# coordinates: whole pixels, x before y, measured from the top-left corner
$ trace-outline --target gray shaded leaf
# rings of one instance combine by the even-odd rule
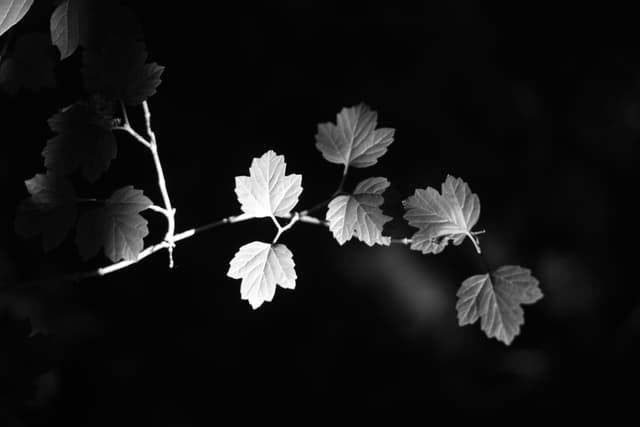
[[[281,244],[274,245],[258,241],[254,241],[241,247],[230,262],[230,267],[227,273],[229,277],[236,279],[242,279],[241,286],[241,298],[248,301],[254,310],[260,307],[265,301],[271,302],[275,294],[276,285],[289,289],[294,289],[297,277],[294,267],[293,255],[285,245]]]
[[[461,244],[465,237],[470,237],[479,252],[477,237],[473,235],[472,228],[477,223],[480,213],[480,204],[479,197],[472,193],[468,185],[461,179],[448,175],[442,186],[442,194],[432,187],[424,189],[416,189],[414,194],[402,202],[406,210],[404,217],[410,225],[419,229],[412,237],[411,249],[418,250],[425,254],[431,253],[436,254],[442,252],[451,240],[455,246]]]
[[[50,250],[60,245],[75,223],[77,212],[75,192],[70,182],[62,176],[51,172],[44,174],[37,174],[32,179],[25,181],[26,187],[31,196],[21,202],[18,207],[15,222],[15,231],[24,237],[30,237],[42,233],[42,244],[45,251]]]
[[[376,244],[385,245],[390,245],[390,238],[382,235],[384,224],[393,218],[384,215],[380,207],[384,201],[382,194],[390,184],[386,178],[377,177],[364,180],[357,185],[352,195],[342,195],[335,198],[329,203],[326,219],[329,223],[329,227],[338,243],[342,245],[354,236],[369,246]]]
[[[395,129],[387,128],[376,129],[377,123],[377,113],[364,104],[349,108],[343,108],[337,116],[336,124],[329,122],[318,125],[318,131],[316,135],[316,147],[322,154],[325,159],[332,163],[345,165],[345,169],[350,166],[362,168],[374,165],[380,157],[386,153],[388,147],[393,141]]]
[[[135,189],[131,186],[127,186],[115,191],[105,202],[104,206],[87,211],[80,219],[78,223],[76,241],[81,257],[87,259],[97,254],[100,248],[104,248],[105,255],[113,262],[117,262],[121,260],[131,261],[136,260],[144,245],[143,239],[148,235],[147,221],[139,213],[152,205],[151,200],[144,196],[142,191]]]
[[[470,277],[463,282],[457,293],[458,299],[456,306],[460,326],[475,323],[480,317],[481,321],[481,328],[487,335],[509,345],[520,332],[520,327],[524,322],[524,313],[520,305],[534,303],[543,297],[538,280],[532,276],[530,270],[519,266],[502,266],[490,274],[477,275]]]
[[[64,0],[54,11],[50,19],[50,26],[51,40],[54,45],[58,47],[61,55],[60,59],[63,60],[72,55],[81,43],[82,20],[88,20],[85,0]]]
[[[0,0],[0,36],[7,31],[24,17],[31,7],[33,3],[33,0]]]

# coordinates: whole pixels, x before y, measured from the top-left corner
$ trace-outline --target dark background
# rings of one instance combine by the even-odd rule
[[[417,188],[438,187],[448,173],[464,178],[482,201],[481,242],[488,265],[519,264],[532,269],[546,297],[525,309],[526,325],[510,347],[486,338],[479,326],[457,327],[454,293],[465,278],[485,271],[469,242],[428,257],[399,246],[372,249],[353,241],[340,248],[326,229],[299,223],[281,239],[294,253],[298,278],[295,292],[278,288],[274,300],[255,311],[239,297],[239,281],[225,277],[229,261],[240,246],[253,240],[269,241],[274,233],[267,219],[218,228],[180,243],[175,251],[176,267],[169,271],[165,252],[111,276],[76,283],[51,280],[33,287],[13,285],[107,264],[105,257],[81,263],[71,239],[51,253],[42,253],[38,239],[23,240],[12,231],[16,204],[27,195],[22,182],[43,170],[40,152],[51,135],[45,119],[81,96],[80,51],[57,66],[58,88],[9,96],[1,93],[0,176],[0,278],[12,288],[0,293],[0,311],[4,312],[0,337],[0,371],[5,415],[18,425],[117,425],[194,426],[268,420],[299,425],[380,422],[391,425],[460,423],[478,421],[505,424],[587,420],[604,425],[636,425],[640,314],[636,266],[637,147],[640,136],[640,39],[636,14],[618,7],[556,2],[508,2],[490,6],[457,0],[416,5],[297,1],[228,5],[144,1],[130,2],[143,30],[151,60],[166,66],[158,92],[149,102],[180,231],[240,212],[234,192],[234,176],[247,174],[251,159],[270,149],[286,156],[288,172],[304,175],[299,208],[307,208],[329,196],[338,184],[341,168],[325,161],[313,145],[317,123],[331,121],[342,107],[364,102],[379,112],[379,124],[397,129],[394,144],[375,167],[350,171],[347,188],[369,176],[386,176],[391,182],[383,210],[396,218],[384,228],[393,237],[409,236],[413,231],[402,219],[401,201]],[[130,183],[160,202],[150,156],[127,135],[118,135],[119,153],[110,170],[86,195],[105,197],[114,189]],[[47,31],[52,5],[41,1],[21,27]],[[162,239],[165,223],[151,211],[149,244]],[[26,317],[40,334],[28,340]],[[142,113],[134,108],[132,117],[139,126]]]

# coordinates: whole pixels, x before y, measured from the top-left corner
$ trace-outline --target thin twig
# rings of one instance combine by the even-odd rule
[[[298,213],[294,213],[291,218],[291,219],[288,224],[287,224],[283,227],[279,226],[279,223],[272,217],[278,226],[278,231],[272,242],[272,244],[278,243],[277,242],[282,233],[290,229],[300,218],[300,214]]]
[[[174,264],[173,259],[173,248],[175,245],[174,233],[175,235],[175,210],[172,206],[167,188],[166,181],[159,155],[156,137],[151,126],[151,115],[147,101],[143,101],[142,105],[145,119],[146,131],[149,138],[149,148],[152,154],[158,179],[158,185],[163,199],[165,214],[168,223],[167,232],[165,236],[165,240],[168,244],[169,258],[169,267],[172,268]]]
[[[134,130],[131,126],[127,124],[124,124],[120,126],[114,126],[110,129],[115,130],[119,130],[124,131],[128,133],[135,138],[135,139],[146,147],[150,149],[151,145],[147,140]]]

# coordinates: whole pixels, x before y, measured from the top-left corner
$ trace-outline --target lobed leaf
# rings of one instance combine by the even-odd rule
[[[442,194],[432,187],[424,189],[416,189],[414,195],[403,201],[406,212],[404,216],[411,226],[419,229],[412,237],[411,249],[418,250],[425,254],[431,253],[436,254],[442,252],[451,240],[455,246],[461,244],[465,237],[470,237],[479,252],[477,237],[473,234],[472,229],[479,219],[480,211],[480,204],[479,197],[471,191],[468,185],[461,179],[448,175],[442,186]]]
[[[44,250],[48,251],[60,245],[75,223],[77,214],[76,197],[75,191],[69,181],[62,176],[52,172],[44,174],[37,174],[31,179],[25,181],[26,187],[31,196],[23,200],[18,207],[15,220],[15,231],[24,237],[30,237],[42,233],[42,243]]]
[[[390,245],[390,238],[382,235],[384,224],[393,218],[384,215],[380,207],[384,201],[382,194],[390,184],[386,178],[376,177],[361,181],[356,187],[352,195],[342,195],[335,198],[329,203],[326,219],[329,223],[329,227],[338,243],[342,245],[354,236],[369,246],[376,244],[385,245]]]
[[[99,94],[110,100],[120,100],[131,106],[139,105],[153,95],[161,82],[161,78],[164,68],[156,63],[146,63],[148,55],[144,43],[115,37],[110,37],[101,51],[87,50],[84,54],[82,72],[87,92]]]
[[[24,17],[31,7],[33,3],[33,0],[0,0],[0,37]]]
[[[76,241],[81,257],[87,259],[97,254],[100,248],[104,248],[104,253],[111,261],[116,262],[122,260],[131,261],[136,260],[144,245],[143,239],[148,235],[147,221],[139,213],[152,205],[151,200],[145,196],[141,190],[137,190],[132,186],[127,186],[117,190],[105,201],[104,206],[87,211],[80,219],[78,223]]]
[[[59,134],[48,141],[42,153],[45,160],[45,166],[50,170],[67,175],[80,168],[84,177],[89,181],[93,182],[110,167],[110,162],[117,156],[117,144],[108,119],[95,111],[92,107],[85,104],[77,103],[63,109],[50,118],[48,122],[52,131]]]
[[[294,267],[293,255],[284,244],[273,244],[255,241],[241,247],[231,261],[227,276],[236,279],[242,279],[241,286],[241,298],[248,301],[254,310],[260,307],[265,301],[269,302],[273,299],[277,285],[287,289],[294,289],[297,277]]]
[[[285,175],[286,164],[283,156],[277,154],[271,150],[259,158],[254,158],[251,165],[249,176],[239,176],[235,178],[235,192],[241,205],[243,212],[258,218],[276,216],[287,216],[295,206],[302,191],[301,182],[302,176],[297,174]]]
[[[530,270],[522,267],[509,265],[500,267],[492,273],[472,276],[464,281],[457,293],[458,299],[456,306],[460,326],[475,323],[480,317],[481,321],[481,328],[487,335],[509,345],[520,332],[520,327],[524,322],[524,313],[521,307],[522,304],[532,304],[543,297],[538,280],[532,276]]]
[[[325,159],[332,163],[345,165],[345,170],[350,166],[362,168],[374,165],[380,157],[386,153],[388,147],[393,141],[395,129],[389,128],[376,129],[377,123],[377,113],[364,104],[348,108],[343,108],[337,116],[336,124],[329,122],[318,125],[318,131],[316,135],[316,147],[322,154]]]

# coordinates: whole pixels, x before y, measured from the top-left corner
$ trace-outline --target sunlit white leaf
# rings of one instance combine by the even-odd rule
[[[235,279],[242,279],[241,286],[241,298],[248,301],[253,309],[257,309],[264,302],[271,302],[275,294],[276,285],[289,289],[294,289],[297,276],[294,267],[293,255],[284,244],[272,244],[255,241],[241,247],[232,259],[227,275]]]
[[[254,158],[250,168],[250,176],[239,176],[235,178],[235,191],[244,212],[257,218],[275,216],[283,217],[289,215],[291,210],[298,203],[298,198],[302,191],[301,182],[302,176],[297,174],[285,175],[286,164],[283,157],[270,150],[259,158]]]

